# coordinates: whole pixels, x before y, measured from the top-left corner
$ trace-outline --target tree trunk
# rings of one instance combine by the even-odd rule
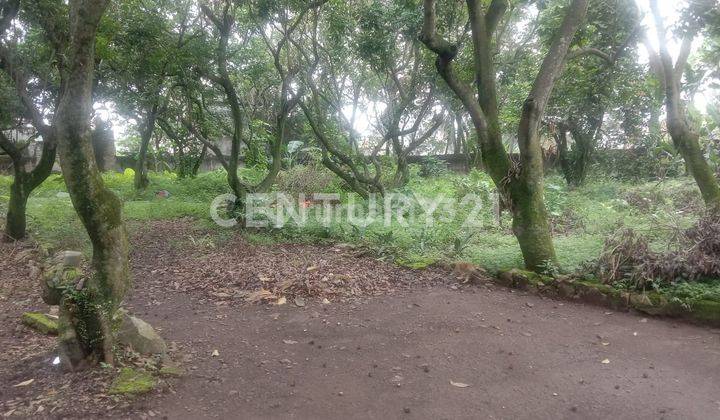
[[[525,103],[518,133],[518,141],[521,152],[519,169],[511,168],[509,175],[511,179],[507,191],[513,216],[513,231],[518,240],[527,269],[540,272],[557,263],[548,217],[544,201],[544,176],[542,152],[540,146],[538,127],[540,113],[535,100],[531,97]],[[513,172],[519,170],[516,178],[512,180]]]
[[[10,193],[10,199],[8,205],[5,234],[10,240],[18,240],[23,239],[26,235],[26,206],[30,191],[27,190],[27,183],[26,174],[21,167],[19,168],[14,165],[15,169],[14,174],[14,178]]]
[[[199,171],[202,164],[206,157],[208,149],[206,145],[203,145],[203,147],[199,156],[196,160],[192,168],[191,175],[191,177],[196,177]]]
[[[657,0],[651,0],[651,9],[653,13],[659,44],[659,60],[656,54],[654,59],[659,61],[664,88],[668,130],[675,146],[683,157],[690,173],[695,179],[707,208],[711,212],[720,214],[720,185],[704,157],[699,144],[699,135],[691,126],[686,115],[685,105],[681,96],[681,79],[691,51],[694,34],[690,32],[686,33],[679,52],[677,61],[674,65],[668,50],[664,24],[658,7]]]
[[[134,183],[135,190],[140,190],[146,188],[149,184],[146,165],[149,146],[154,130],[158,106],[156,102],[148,113],[146,125],[142,133],[139,153],[135,168]]]
[[[395,183],[394,181],[396,187],[402,187],[406,186],[409,181],[410,177],[409,167],[406,154],[402,152],[397,156],[397,168],[395,176]]]
[[[578,187],[584,183],[587,175],[588,166],[591,155],[595,147],[595,137],[598,133],[587,133],[572,123],[559,123],[556,139],[558,151],[558,156],[562,171],[567,183],[570,187]],[[568,146],[567,135],[568,131],[572,134],[574,145],[571,151]]]
[[[477,94],[455,74],[452,64],[458,53],[458,46],[452,44],[436,33],[435,0],[424,0],[424,19],[420,39],[431,50],[437,54],[436,68],[468,112],[475,128],[484,164],[497,187],[511,207],[514,216],[513,225],[527,268],[536,271],[542,271],[550,264],[556,264],[556,258],[543,197],[543,161],[538,132],[540,121],[556,80],[560,76],[570,43],[586,16],[589,0],[573,0],[569,6],[561,25],[554,37],[523,107],[518,133],[518,143],[520,150],[520,161],[516,162],[508,155],[503,144],[497,99],[496,78],[492,57],[493,49],[492,34],[508,5],[506,0],[493,0],[489,2],[477,0],[466,0],[468,9],[473,45],[474,65]]]
[[[678,116],[677,113],[669,103],[668,106],[668,127],[675,146],[680,152],[683,157],[689,171],[695,180],[699,188],[704,201],[708,210],[715,213],[720,213],[720,187],[718,181],[703,155],[702,150],[699,144],[699,135],[690,128],[686,120]]]
[[[573,181],[573,170],[569,154],[569,150],[567,142],[567,127],[562,124],[558,124],[557,129],[557,134],[556,132],[555,137],[558,153],[558,158],[563,175],[569,185],[571,185]]]
[[[64,295],[61,304],[61,317],[66,328],[61,332],[60,339],[61,356],[65,365],[73,369],[81,368],[102,361],[112,364],[114,339],[111,329],[113,318],[130,284],[128,261],[128,239],[121,215],[122,203],[104,184],[94,158],[91,142],[92,84],[94,69],[94,49],[97,26],[109,2],[100,0],[70,0],[71,41],[67,52],[69,65],[56,114],[56,136],[63,175],[75,209],[91,240],[93,252],[92,263],[95,274]]]
[[[32,171],[26,172],[23,165],[22,151],[16,150],[6,137],[0,133],[0,147],[8,150],[13,161],[14,175],[14,180],[11,188],[7,214],[5,236],[12,240],[20,240],[26,236],[26,209],[27,201],[32,191],[45,181],[51,173],[56,157],[56,148],[53,136],[49,130],[42,130],[45,134],[40,160]]]

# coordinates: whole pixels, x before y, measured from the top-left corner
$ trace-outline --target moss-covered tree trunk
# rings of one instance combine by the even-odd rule
[[[27,202],[29,195],[29,191],[27,191],[27,181],[25,172],[21,170],[15,170],[13,183],[11,187],[6,220],[6,226],[5,233],[7,237],[12,240],[18,240],[26,237],[26,212]]]
[[[150,142],[154,132],[158,109],[157,101],[148,112],[146,124],[141,135],[140,149],[135,167],[134,184],[135,189],[138,190],[145,189],[149,184],[147,173],[147,158]]]
[[[541,112],[534,97],[530,96],[525,102],[518,132],[518,143],[520,150],[520,158],[519,167],[514,166],[510,170],[507,192],[510,198],[509,202],[513,217],[513,231],[517,238],[524,258],[526,268],[536,271],[542,271],[557,264],[553,241],[544,200],[544,180],[543,157],[539,139],[539,124]]]
[[[60,346],[64,361],[72,368],[80,368],[102,361],[112,363],[114,342],[112,330],[113,318],[130,284],[128,261],[128,239],[121,215],[122,203],[104,184],[94,158],[91,142],[92,86],[94,67],[94,49],[97,27],[101,17],[109,4],[109,0],[70,0],[70,40],[67,50],[67,69],[55,120],[59,156],[64,178],[75,209],[89,236],[93,248],[92,266],[94,270],[93,276],[65,293],[61,303],[61,318],[66,327],[60,337]]]
[[[659,62],[658,71],[665,93],[665,100],[668,130],[675,146],[683,157],[688,170],[695,180],[709,212],[720,213],[720,184],[706,161],[699,143],[699,134],[693,129],[688,120],[681,92],[681,80],[691,51],[694,34],[691,30],[685,34],[678,56],[677,61],[673,63],[667,45],[664,23],[658,7],[657,0],[651,0],[651,7],[655,21],[655,25],[658,38],[659,50],[654,60]],[[655,53],[649,48],[653,55]]]
[[[28,172],[25,169],[21,150],[17,149],[4,134],[0,133],[0,148],[6,151],[13,161],[14,177],[10,192],[10,196],[6,218],[5,237],[11,240],[19,240],[25,238],[27,231],[27,222],[26,209],[29,196],[51,173],[56,155],[56,147],[53,137],[49,131],[45,131],[45,138],[43,142],[42,153],[40,160],[32,171]]]
[[[566,55],[575,34],[585,18],[588,7],[588,0],[573,0],[567,8],[561,25],[555,34],[524,105],[518,131],[519,161],[512,160],[503,146],[497,95],[496,81],[497,75],[493,66],[494,32],[508,7],[508,0],[467,0],[473,47],[476,92],[460,79],[453,68],[453,61],[458,53],[458,47],[437,34],[435,0],[424,0],[424,20],[420,39],[429,49],[437,54],[436,66],[439,73],[469,113],[475,129],[484,165],[513,213],[513,227],[527,268],[536,271],[542,271],[550,264],[557,263],[543,196],[543,163],[538,131],[540,122],[556,80],[561,75]]]

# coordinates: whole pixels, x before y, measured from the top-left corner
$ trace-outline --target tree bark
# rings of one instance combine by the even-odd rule
[[[154,132],[158,108],[157,100],[148,112],[146,124],[141,136],[140,148],[135,168],[134,183],[134,188],[137,190],[145,189],[149,184],[146,165],[149,146],[151,140]]]
[[[25,172],[16,168],[14,171],[14,178],[10,193],[10,199],[8,205],[8,210],[6,218],[6,225],[5,234],[8,239],[13,240],[18,240],[23,239],[26,235],[26,209],[29,193],[26,188],[27,181]]]
[[[104,184],[94,159],[91,141],[92,87],[95,60],[94,55],[95,38],[99,22],[110,0],[70,0],[70,42],[67,49],[68,67],[55,119],[59,156],[64,178],[75,209],[91,240],[93,251],[92,263],[94,275],[76,288],[75,293],[64,295],[61,306],[61,314],[67,329],[60,335],[60,346],[64,364],[75,370],[101,361],[112,363],[114,339],[111,327],[114,315],[130,285],[128,261],[128,239],[121,215],[122,203]]]

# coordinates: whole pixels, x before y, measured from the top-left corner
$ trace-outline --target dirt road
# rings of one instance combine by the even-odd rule
[[[205,308],[175,294],[149,312],[147,318],[191,356],[188,376],[177,383],[173,393],[148,401],[146,409],[171,419],[181,418],[408,419],[548,418],[607,419],[666,418],[701,419],[720,418],[720,331],[622,313],[610,313],[600,308],[527,296],[501,289],[478,288],[460,292],[437,286],[390,297],[376,298],[352,306],[312,304],[302,308],[286,305],[281,307]]]

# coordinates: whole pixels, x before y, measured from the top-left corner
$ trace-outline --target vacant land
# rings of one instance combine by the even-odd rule
[[[18,325],[19,314],[28,310],[49,310],[39,300],[26,263],[33,256],[20,245],[3,244],[2,281],[2,357],[0,367],[2,411],[5,415],[46,417],[87,416],[194,418],[226,418],[241,415],[246,418],[540,418],[711,418],[720,415],[720,384],[705,379],[719,376],[720,331],[529,295],[488,284],[462,285],[449,273],[439,269],[415,271],[395,266],[342,247],[307,245],[252,245],[239,235],[226,236],[224,248],[196,240],[211,233],[181,221],[136,222],[132,224],[134,292],[125,306],[157,327],[171,345],[172,355],[186,373],[180,377],[163,377],[153,393],[135,398],[107,395],[115,370],[109,368],[87,373],[64,374],[50,364],[56,354],[54,338],[45,338]],[[277,292],[282,286],[288,302],[277,306],[275,297],[258,303],[247,303],[247,293],[261,288]]]

